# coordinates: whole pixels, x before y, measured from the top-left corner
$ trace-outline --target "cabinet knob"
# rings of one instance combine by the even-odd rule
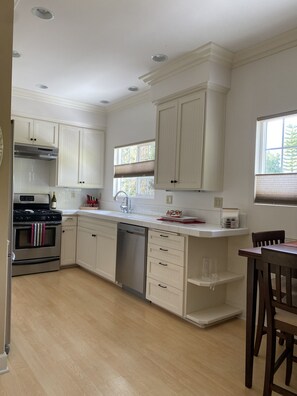
[[[92,237],[96,237],[96,234],[92,234]]]
[[[29,139],[32,141],[35,139],[31,138]]]
[[[35,141],[38,139],[34,138],[34,142]]]
[[[171,180],[170,183],[174,183],[174,180]]]
[[[62,233],[65,233],[65,230],[62,230]]]

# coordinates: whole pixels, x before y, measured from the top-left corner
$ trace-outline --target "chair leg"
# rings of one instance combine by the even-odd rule
[[[263,396],[271,396],[272,392],[272,388],[274,373],[275,356],[276,346],[276,333],[275,329],[272,329],[267,331],[267,342],[266,357],[265,370],[264,385]]]
[[[265,312],[265,306],[263,288],[263,277],[261,273],[259,273],[259,299],[258,316],[258,320],[257,324],[256,335],[254,351],[254,356],[258,356],[258,355],[260,348],[263,334],[265,334],[267,330],[264,330]]]
[[[286,375],[285,384],[289,386],[290,384],[291,377],[292,373],[293,355],[294,341],[294,336],[292,335],[287,335],[286,340],[286,349],[288,352],[286,362]]]

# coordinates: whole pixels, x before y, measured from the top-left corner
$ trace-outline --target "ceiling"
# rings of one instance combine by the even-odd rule
[[[139,77],[155,70],[163,64],[152,62],[151,55],[162,53],[168,56],[168,62],[211,41],[233,52],[249,47],[297,26],[297,0],[142,0],[15,0],[14,31],[14,49],[20,53],[21,57],[13,59],[13,87],[24,89],[84,103],[102,106],[101,100],[107,100],[112,104],[124,98],[136,95],[127,88],[135,85],[140,92],[146,90],[147,86]],[[43,20],[31,14],[31,9],[38,6],[48,9],[55,15],[53,20]],[[49,86],[46,90],[39,88],[37,84]]]

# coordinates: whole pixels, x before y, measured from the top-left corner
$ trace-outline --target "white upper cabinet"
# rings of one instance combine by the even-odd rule
[[[98,130],[82,128],[66,125],[60,125],[59,138],[58,180],[56,185],[64,187],[89,188],[103,188],[104,155],[104,132]]]
[[[50,121],[37,120],[24,117],[18,117],[13,117],[14,121],[14,141],[18,143],[32,144],[50,147],[58,147],[58,124]]]
[[[182,96],[169,101],[160,103],[157,108],[156,162],[155,189],[178,190],[203,190],[214,191],[222,189],[223,177],[224,130],[225,124],[225,93],[209,90],[202,90]]]

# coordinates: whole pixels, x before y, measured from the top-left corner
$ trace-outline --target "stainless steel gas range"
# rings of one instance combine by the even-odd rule
[[[13,207],[13,249],[15,256],[12,266],[12,276],[59,270],[60,266],[61,234],[61,229],[62,215],[60,211],[50,209],[50,194],[18,194],[14,194]]]

